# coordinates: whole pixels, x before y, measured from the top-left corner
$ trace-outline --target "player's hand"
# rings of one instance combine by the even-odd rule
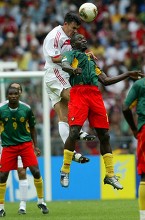
[[[41,154],[41,152],[39,148],[37,147],[34,148],[34,150],[37,157],[38,155],[38,158]]]
[[[90,51],[91,52],[88,52],[85,54],[90,56],[90,57],[96,61],[98,61],[98,59],[94,54],[94,53]]]
[[[81,68],[77,68],[73,70],[73,73],[76,75],[80,75],[82,73],[82,69]]]
[[[129,77],[133,79],[137,80],[141,78],[145,77],[145,73],[144,75],[140,70],[137,70],[133,71],[129,71]]]

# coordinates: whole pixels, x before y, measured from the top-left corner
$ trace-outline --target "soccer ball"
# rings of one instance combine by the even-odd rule
[[[85,3],[81,5],[79,9],[79,14],[81,19],[86,22],[92,22],[96,17],[98,13],[98,10],[96,6],[92,3]]]

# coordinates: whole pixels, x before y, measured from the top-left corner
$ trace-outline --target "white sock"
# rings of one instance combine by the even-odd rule
[[[22,202],[22,206],[24,206],[26,207],[27,196],[28,188],[28,180],[26,179],[24,180],[19,180],[19,185],[20,195],[20,199]],[[21,207],[21,203],[20,201],[20,205]],[[25,202],[25,205],[24,204]]]
[[[4,204],[0,204],[0,210],[2,210],[3,209],[4,211]]]
[[[64,122],[59,122],[58,124],[58,128],[60,136],[63,142],[64,144],[69,135],[69,127],[68,123]]]
[[[26,210],[26,201],[21,201],[19,207],[19,209]]]
[[[140,213],[140,220],[145,220],[145,210],[141,210],[139,211]]]
[[[38,198],[38,203],[36,204],[40,204],[44,202],[44,199],[42,198]]]

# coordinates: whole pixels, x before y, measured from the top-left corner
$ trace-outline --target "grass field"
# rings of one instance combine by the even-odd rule
[[[57,220],[139,220],[138,204],[137,199],[135,200],[108,200],[80,201],[71,201],[49,202],[47,203],[50,211],[50,213],[46,215],[43,215],[40,210],[36,207],[36,203],[32,202],[27,202],[27,214],[25,215],[19,215],[17,214],[18,208],[19,203],[7,203],[5,204],[6,214],[5,219],[10,220],[20,220],[18,219],[25,220],[38,220],[42,219]]]

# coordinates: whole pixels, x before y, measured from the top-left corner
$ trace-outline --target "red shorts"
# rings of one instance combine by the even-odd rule
[[[145,174],[145,125],[144,125],[139,132],[137,136],[138,141],[137,150],[137,167],[138,173],[139,175],[144,174]]]
[[[5,172],[12,170],[17,170],[18,166],[18,156],[21,156],[23,165],[24,168],[32,166],[34,166],[38,165],[38,163],[37,158],[34,152],[34,148],[32,142],[26,142],[15,146],[3,147],[2,150],[0,164],[0,171]]]
[[[78,125],[83,126],[83,125],[87,118],[91,127],[96,128],[104,128],[108,129],[109,127],[109,123],[107,114],[102,97],[102,96],[97,86],[85,85],[76,85],[78,86],[73,86],[70,91],[70,100],[68,106],[68,116],[69,124],[70,126],[74,125]]]

